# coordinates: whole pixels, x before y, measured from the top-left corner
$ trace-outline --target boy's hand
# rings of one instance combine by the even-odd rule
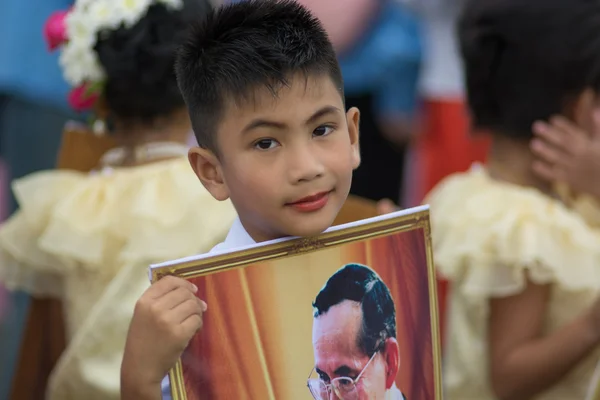
[[[121,371],[123,394],[130,393],[131,397],[138,398],[143,395],[137,389],[147,392],[160,394],[160,384],[170,369],[174,366],[191,339],[202,328],[202,315],[207,309],[207,304],[196,297],[197,287],[189,282],[180,278],[168,276],[151,285],[137,302],[127,338]]]
[[[600,117],[596,114],[594,118],[595,132],[587,133],[565,118],[560,116],[551,118],[549,123],[538,121],[533,126],[533,131],[536,137],[531,141],[531,149],[538,159],[533,165],[534,172],[544,179],[551,181],[564,182],[572,189],[579,192],[584,192],[600,198]]]

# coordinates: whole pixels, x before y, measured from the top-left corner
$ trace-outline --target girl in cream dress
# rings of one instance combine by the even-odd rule
[[[559,125],[567,120],[589,133],[597,128],[593,116],[597,112],[600,89],[600,42],[594,39],[600,35],[600,1],[568,0],[506,0],[494,2],[468,0],[460,19],[458,32],[465,69],[467,93],[475,129],[491,134],[492,144],[486,165],[473,165],[469,171],[448,177],[435,187],[426,200],[430,204],[435,263],[439,272],[451,282],[448,316],[448,333],[444,357],[445,400],[533,399],[540,400],[584,399],[600,354],[600,236],[592,202],[568,201],[554,183],[539,178],[533,171],[534,157],[529,147],[534,123],[538,120],[548,120]]]
[[[216,202],[200,183],[186,160],[191,126],[173,73],[175,51],[189,22],[201,18],[210,6],[205,0],[157,0],[140,2],[120,0],[78,0],[69,12],[53,16],[50,26],[50,46],[61,46],[61,64],[66,78],[75,88],[71,95],[71,103],[78,108],[91,105],[97,96],[96,106],[105,105],[106,118],[93,124],[98,131],[106,130],[121,146],[106,153],[97,168],[90,174],[64,170],[38,172],[13,183],[20,208],[0,229],[0,280],[9,290],[24,290],[37,297],[53,296],[62,300],[66,319],[67,347],[50,378],[47,398],[60,400],[79,399],[119,399],[119,371],[126,334],[136,301],[148,286],[148,264],[206,252],[224,239],[236,215],[230,202]]]

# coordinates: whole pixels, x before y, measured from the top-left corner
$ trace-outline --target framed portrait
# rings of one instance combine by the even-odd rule
[[[198,286],[198,296],[208,304],[202,328],[192,340],[170,375],[172,395],[175,400],[223,400],[227,399],[294,400],[326,399],[365,400],[442,400],[439,332],[435,274],[432,253],[428,205],[334,227],[318,236],[310,238],[289,238],[262,243],[231,251],[181,259],[151,266],[150,277],[153,282],[168,274],[182,277]]]

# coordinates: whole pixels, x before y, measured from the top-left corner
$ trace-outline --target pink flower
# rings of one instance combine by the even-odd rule
[[[52,13],[45,23],[43,30],[43,34],[46,41],[48,47],[51,52],[56,49],[68,40],[67,36],[66,29],[65,19],[68,14],[70,10],[63,10]]]
[[[97,90],[93,90],[93,85],[87,84],[89,83],[85,83],[73,89],[72,89],[68,96],[68,100],[69,104],[75,111],[79,112],[86,111],[92,108],[97,100],[99,96],[99,92]]]

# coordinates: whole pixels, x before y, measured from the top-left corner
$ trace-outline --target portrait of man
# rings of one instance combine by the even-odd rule
[[[399,346],[396,336],[396,315],[395,306],[389,289],[379,276],[371,268],[358,264],[347,264],[330,277],[313,302],[313,326],[312,339],[314,358],[314,367],[308,379],[308,387],[315,400],[407,400],[398,388],[395,382],[400,364]]]

